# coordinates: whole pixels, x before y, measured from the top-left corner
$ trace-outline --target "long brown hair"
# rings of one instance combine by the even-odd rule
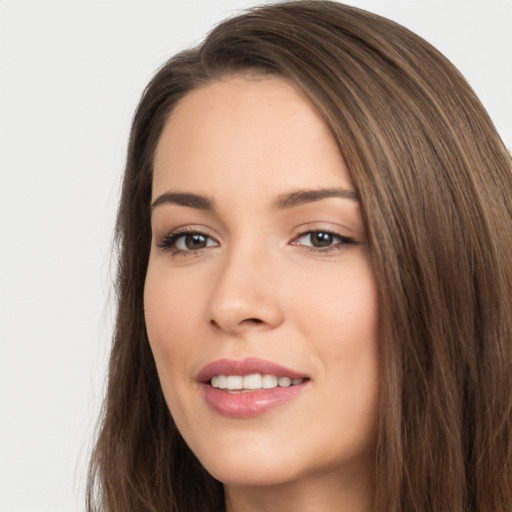
[[[198,48],[176,55],[159,70],[144,93],[133,121],[117,225],[119,255],[117,320],[109,368],[108,389],[89,475],[88,509],[115,512],[210,512],[224,509],[222,485],[204,470],[178,433],[162,394],[145,329],[143,310],[143,289],[151,241],[149,211],[154,150],[167,117],[177,102],[193,89],[227,75],[254,72],[281,76],[301,88],[323,117],[335,137],[360,196],[380,302],[381,389],[375,475],[375,512],[511,512],[512,506],[512,161],[483,107],[458,71],[424,40],[389,20],[339,3],[313,0],[263,6],[219,24]]]

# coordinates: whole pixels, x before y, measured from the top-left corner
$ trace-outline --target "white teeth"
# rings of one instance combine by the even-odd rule
[[[278,379],[276,376],[270,375],[263,375],[262,378],[262,386],[265,390],[266,389],[274,388],[278,386]]]
[[[227,377],[224,375],[218,375],[220,376],[215,376],[211,379],[211,383],[212,387],[219,388],[227,388]]]
[[[244,376],[232,375],[220,375],[212,377],[211,382],[211,387],[230,390],[247,390],[270,389],[277,387],[287,387],[300,384],[305,381],[303,378],[291,379],[288,377],[279,377],[271,375],[255,373]]]
[[[262,375],[260,374],[249,374],[251,375],[244,376],[243,379],[243,383],[242,387],[245,389],[261,389],[262,387]]]
[[[279,386],[282,387],[288,387],[290,386],[292,382],[290,378],[286,377],[280,377],[278,380]]]
[[[226,388],[230,390],[242,389],[243,387],[242,382],[243,384],[243,377],[241,376],[227,376],[227,383]]]

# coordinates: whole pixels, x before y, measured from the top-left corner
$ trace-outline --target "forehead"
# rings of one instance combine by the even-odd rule
[[[251,185],[254,192],[261,189],[262,184],[272,184],[274,189],[325,186],[351,187],[350,178],[341,154],[331,133],[315,108],[302,92],[284,80],[272,77],[230,77],[193,90],[178,103],[167,121],[157,146],[154,162],[153,196],[166,188],[190,188],[207,193],[218,189],[236,191]]]

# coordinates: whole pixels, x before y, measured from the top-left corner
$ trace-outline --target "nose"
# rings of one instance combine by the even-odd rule
[[[283,321],[284,317],[278,292],[278,278],[276,266],[271,264],[269,258],[262,254],[248,254],[249,251],[238,251],[227,255],[218,274],[208,305],[208,321],[213,328],[230,334],[241,334],[254,330],[265,330],[278,327]]]

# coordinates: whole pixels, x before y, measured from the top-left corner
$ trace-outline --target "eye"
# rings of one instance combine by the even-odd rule
[[[214,239],[204,233],[198,232],[183,232],[172,233],[164,238],[158,246],[163,249],[170,252],[174,255],[187,254],[195,251],[199,251],[208,247],[215,247],[219,245]]]
[[[336,248],[344,245],[355,244],[355,241],[351,238],[328,231],[316,230],[318,231],[309,231],[298,236],[292,243],[294,245],[299,245],[309,247],[314,250],[318,250]]]
[[[174,244],[177,250],[195,250],[204,248],[210,246],[214,246],[216,245],[210,237],[201,233],[192,233],[188,234],[184,234],[178,237],[174,240]]]

